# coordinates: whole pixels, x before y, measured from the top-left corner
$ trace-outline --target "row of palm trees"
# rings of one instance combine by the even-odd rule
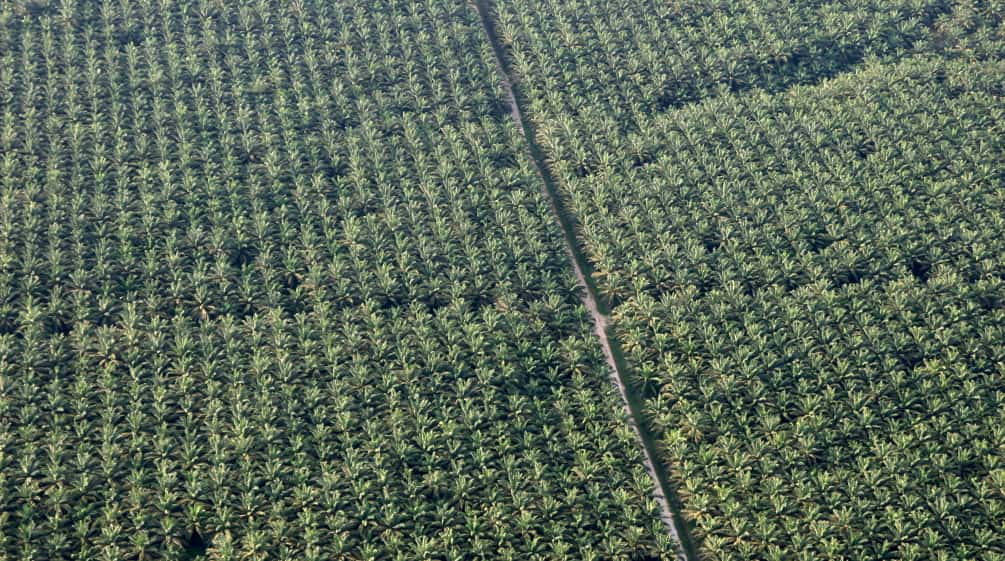
[[[520,132],[498,112],[500,85],[476,14],[463,3],[423,2],[186,2],[136,0],[74,4],[30,14],[6,13],[0,42],[0,381],[0,557],[15,559],[289,559],[634,559],[672,554],[636,446],[608,380],[534,170],[523,154]]]
[[[959,16],[965,8],[915,3],[866,22],[869,7],[799,5],[766,18],[760,8],[742,3],[714,14],[694,14],[687,3],[661,21],[658,6],[625,7],[614,15],[600,2],[546,3],[536,11],[511,1],[495,3],[495,14],[541,147],[590,260],[599,291],[613,307],[614,328],[661,451],[701,554],[711,559],[1001,558],[1005,545],[994,529],[1004,505],[1000,491],[1000,393],[1005,287],[998,164],[1001,158],[1000,61],[980,61],[994,51],[995,16],[982,16],[987,38],[981,57],[951,45],[932,49],[931,34],[952,24],[941,11]],[[828,40],[880,57],[868,63],[835,59]],[[788,42],[789,61],[753,62],[772,49],[773,40]],[[818,22],[823,18],[848,25],[797,27],[795,21]],[[645,58],[654,44],[670,57]],[[624,76],[603,81],[615,66]]]

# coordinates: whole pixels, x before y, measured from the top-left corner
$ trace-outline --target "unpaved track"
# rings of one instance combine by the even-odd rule
[[[626,381],[627,367],[617,341],[609,336],[609,317],[590,276],[585,272],[589,266],[576,238],[573,223],[565,212],[553,179],[544,163],[543,154],[537,142],[530,124],[524,120],[508,68],[505,63],[502,49],[492,23],[488,0],[476,0],[468,4],[478,12],[486,36],[491,46],[511,110],[511,115],[525,137],[532,160],[544,186],[543,191],[563,232],[563,242],[582,292],[582,300],[593,320],[595,334],[599,341],[617,387],[627,410],[630,424],[642,450],[645,467],[654,483],[654,495],[661,509],[661,517],[674,541],[681,546],[677,556],[680,561],[699,559],[681,516],[671,505],[668,499],[670,488],[665,470],[655,457],[656,443],[643,414],[642,400]]]

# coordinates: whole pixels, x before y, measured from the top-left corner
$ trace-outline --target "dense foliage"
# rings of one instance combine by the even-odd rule
[[[633,126],[637,117],[686,105],[711,96],[757,89],[780,91],[797,84],[812,84],[857,67],[870,58],[895,56],[911,50],[933,50],[974,51],[961,44],[984,19],[1003,16],[1003,7],[952,8],[945,0],[884,0],[880,1],[694,0],[673,2],[626,0],[587,0],[551,1],[507,0],[493,2],[499,37],[508,51],[510,65],[520,83],[519,89],[540,129],[556,134],[563,132],[554,121],[576,128],[577,135],[589,135],[594,123],[615,120],[623,126]],[[1005,53],[1005,36],[982,42],[982,55],[993,49]]]
[[[710,559],[1005,559],[1005,25],[1003,0],[753,1],[485,0],[491,33],[466,0],[385,0],[330,3],[319,0],[0,0],[0,559],[25,559],[524,559],[646,560],[676,555],[580,297],[532,153],[542,152],[599,294],[612,311],[616,348],[624,350],[629,376],[701,556]],[[531,151],[512,120],[489,39],[497,37],[538,145]]]
[[[710,103],[646,127],[644,134],[673,146],[658,163],[614,177],[593,176],[581,186],[583,193],[610,190],[606,203],[632,195],[634,203],[605,206],[612,213],[592,215],[586,228],[597,263],[607,264],[644,246],[645,258],[621,266],[605,285],[625,299],[617,311],[619,334],[647,396],[655,430],[662,435],[666,461],[675,469],[688,514],[703,531],[709,552],[730,545],[743,559],[803,550],[809,559],[841,555],[854,558],[928,558],[933,548],[953,558],[978,558],[978,553],[1005,552],[1005,538],[999,530],[1005,511],[1005,313],[1005,195],[1001,175],[1005,106],[994,92],[1005,79],[1003,64],[986,68],[914,64],[879,68],[833,81],[817,91],[794,90],[787,95]],[[662,244],[644,233],[652,225],[674,237]],[[718,157],[712,160],[685,146],[688,138]]]
[[[501,82],[477,16],[465,2],[378,1],[329,3],[324,1],[0,0],[0,559],[180,559],[207,547],[210,559],[667,559],[673,550],[651,496],[652,487],[608,376],[541,186],[502,98]]]
[[[601,291],[611,305],[617,334],[702,558],[714,559],[1005,559],[1005,289],[1005,64],[1002,2],[575,2],[494,1],[494,16],[521,96]]]

